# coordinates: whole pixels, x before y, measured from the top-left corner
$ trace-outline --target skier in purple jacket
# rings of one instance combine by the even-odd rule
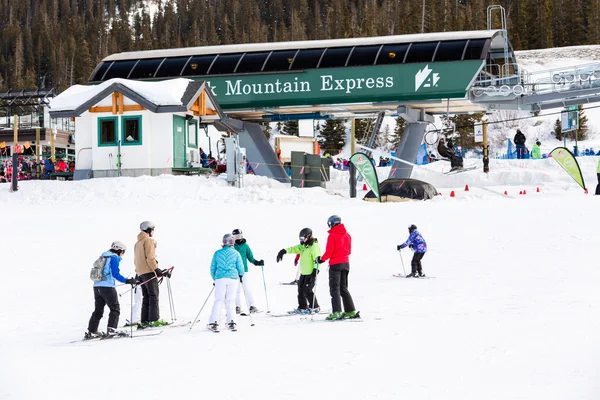
[[[411,274],[407,275],[407,277],[426,277],[422,270],[421,260],[424,256],[427,251],[427,245],[423,237],[418,231],[416,226],[413,224],[408,227],[409,232],[409,236],[407,240],[402,244],[397,246],[397,251],[408,246],[414,251],[414,254],[411,263],[411,267],[412,269]]]

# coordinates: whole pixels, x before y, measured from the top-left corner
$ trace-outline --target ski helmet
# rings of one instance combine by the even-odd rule
[[[126,252],[126,246],[123,242],[119,241],[114,241],[111,245],[111,250],[120,251],[124,252],[125,250]]]
[[[147,233],[151,230],[154,230],[155,228],[155,224],[151,221],[143,221],[140,225],[140,230]]]
[[[239,229],[234,229],[232,232],[233,237],[234,235],[235,240],[239,240],[243,239],[243,234],[241,230]]]
[[[417,230],[417,229],[416,225],[412,224],[408,227],[409,233],[411,233],[416,230]]]
[[[233,235],[228,233],[224,235],[222,239],[222,245],[225,246],[233,246],[235,241],[235,239]]]
[[[341,224],[341,222],[342,222],[340,217],[336,215],[331,215],[333,216],[330,216],[327,222],[328,226],[331,228],[337,225]]]
[[[304,243],[311,238],[312,238],[313,233],[311,229],[309,228],[305,228],[301,230],[299,234],[299,239],[301,244]]]

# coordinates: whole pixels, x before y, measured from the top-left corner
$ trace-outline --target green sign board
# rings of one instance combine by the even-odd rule
[[[244,75],[206,78],[221,108],[225,110],[268,107],[273,106],[299,106],[394,101],[432,100],[451,98],[465,98],[467,90],[483,66],[483,60],[418,64],[408,64],[320,69],[313,69],[301,72]]]

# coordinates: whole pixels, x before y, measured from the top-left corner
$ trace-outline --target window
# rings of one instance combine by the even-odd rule
[[[381,46],[357,46],[352,53],[348,62],[348,67],[355,66],[363,66],[374,65],[376,57],[378,53]]]
[[[351,47],[346,47],[342,48],[328,48],[322,58],[319,68],[325,68],[344,67],[348,58],[349,54],[352,49]]]
[[[176,57],[174,58],[167,58],[164,62],[160,67],[156,74],[156,77],[164,78],[165,77],[179,77],[186,63],[191,57]]]
[[[194,148],[198,148],[198,121],[196,120],[191,120],[189,121],[188,122],[188,147]]]
[[[435,51],[437,46],[439,42],[425,42],[423,43],[413,43],[408,52],[408,54],[406,57],[405,63],[425,63],[432,62]]]
[[[209,71],[209,75],[231,74],[234,72],[237,65],[242,55],[243,54],[222,54],[217,57]]]
[[[114,62],[104,77],[103,81],[109,80],[115,78],[122,78],[126,79],[134,65],[136,64],[138,60],[133,60],[129,61],[118,61]]]
[[[190,59],[185,68],[182,74],[182,76],[206,75],[208,70],[212,63],[216,55],[211,55],[209,56],[194,56]]]
[[[247,73],[260,72],[263,66],[265,61],[270,53],[267,52],[263,53],[246,53],[240,62],[237,68],[236,73]]]
[[[100,81],[102,78],[104,74],[112,63],[113,62],[103,62],[100,66],[95,74],[91,77],[90,76],[90,81]]]
[[[457,61],[461,60],[466,44],[465,39],[460,41],[456,41],[440,42],[440,43],[435,55],[435,62],[453,61]]]
[[[380,52],[375,65],[402,64],[407,50],[410,44],[392,44],[390,45],[384,45]]]
[[[482,54],[485,45],[488,39],[476,39],[474,40],[469,40],[465,53],[464,60],[474,60],[483,59]]]
[[[98,118],[98,147],[107,146],[117,146],[117,133],[118,117],[105,117],[103,118]]]
[[[290,51],[273,51],[268,59],[263,72],[272,72],[289,70],[289,68],[297,52],[295,49]]]
[[[297,70],[312,69],[316,68],[325,49],[305,49],[299,51],[291,67],[292,70]]]
[[[153,78],[156,70],[163,60],[162,58],[160,59],[144,59],[140,60],[138,64],[134,68],[130,75],[129,74],[129,79],[136,79]]]
[[[121,145],[142,145],[142,116],[123,116],[121,119],[121,126],[122,132]]]

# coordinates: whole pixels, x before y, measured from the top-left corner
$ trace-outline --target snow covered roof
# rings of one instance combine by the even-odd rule
[[[221,119],[223,115],[217,102],[205,81],[197,81],[181,78],[156,82],[138,81],[116,78],[95,86],[75,85],[69,88],[50,101],[50,118],[73,117],[79,116],[84,112],[114,92],[118,92],[154,113],[179,112],[187,112],[202,92],[206,92],[208,106],[215,110]]]

